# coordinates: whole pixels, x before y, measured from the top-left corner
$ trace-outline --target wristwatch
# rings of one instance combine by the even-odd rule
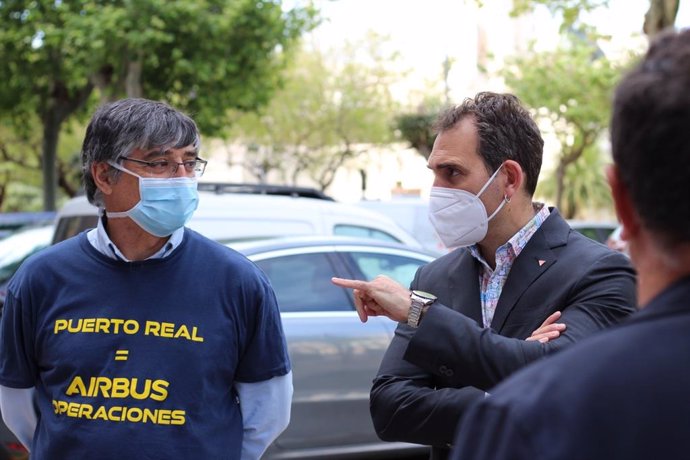
[[[411,305],[408,314],[407,323],[410,327],[417,328],[421,319],[423,312],[438,298],[434,295],[420,290],[414,290],[410,292]]]

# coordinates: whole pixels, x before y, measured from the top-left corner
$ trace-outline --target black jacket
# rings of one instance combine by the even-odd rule
[[[377,432],[383,440],[412,442],[434,446],[432,459],[446,459],[459,420],[469,405],[481,398],[496,384],[523,366],[620,321],[635,310],[635,275],[627,257],[591,240],[572,230],[555,209],[533,236],[514,262],[501,294],[490,329],[483,329],[479,289],[479,264],[466,249],[458,249],[421,268],[417,273],[411,287],[435,294],[438,298],[426,314],[417,331],[401,323],[382,361],[371,391],[371,414]],[[563,311],[560,321],[568,328],[557,340],[545,344],[524,341],[552,312]]]

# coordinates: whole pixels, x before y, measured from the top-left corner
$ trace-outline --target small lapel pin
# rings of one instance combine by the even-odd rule
[[[546,261],[544,260],[540,260],[542,259],[538,260],[538,263],[540,267],[543,266]]]

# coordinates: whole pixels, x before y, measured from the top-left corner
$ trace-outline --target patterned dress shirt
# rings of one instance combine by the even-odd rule
[[[498,248],[495,255],[496,266],[493,270],[482,256],[476,244],[470,247],[471,254],[481,263],[479,274],[481,309],[484,327],[490,327],[500,295],[513,263],[534,234],[550,214],[549,208],[542,203],[535,203],[535,216],[507,242]]]

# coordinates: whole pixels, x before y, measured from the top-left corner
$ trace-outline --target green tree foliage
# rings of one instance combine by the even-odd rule
[[[43,209],[43,187],[41,145],[41,129],[39,120],[34,116],[27,119],[26,124],[19,129],[15,128],[10,119],[0,117],[0,211],[38,211]],[[76,194],[81,185],[81,169],[79,153],[84,127],[76,121],[66,123],[56,156],[57,183],[64,196],[70,197]]]
[[[426,159],[428,159],[432,150],[436,135],[433,129],[433,125],[437,117],[437,111],[430,111],[423,109],[412,113],[406,113],[399,115],[396,119],[396,124],[402,138],[408,142],[412,147]]]
[[[4,211],[13,211],[26,210],[37,211],[41,209],[40,202],[36,203],[35,197],[40,196],[40,187],[41,167],[40,156],[36,154],[40,149],[40,135],[35,134],[30,130],[19,133],[5,120],[0,119],[0,208]],[[21,183],[15,179],[22,177]],[[31,194],[32,190],[34,197],[26,196]],[[23,203],[18,202],[19,197]],[[21,194],[17,189],[22,189]],[[20,205],[25,204],[25,209]]]
[[[578,40],[563,45],[554,51],[544,52],[532,52],[525,56],[512,59],[504,71],[505,82],[521,100],[533,109],[541,125],[551,127],[560,145],[560,149],[555,170],[555,203],[561,209],[565,203],[565,193],[574,187],[568,180],[573,176],[567,172],[587,150],[593,150],[608,126],[612,91],[621,74],[620,66],[610,61],[592,45]],[[596,174],[604,174],[601,169]]]
[[[95,1],[59,0],[1,0],[0,5],[0,62],[0,116],[11,120],[15,129],[20,130],[32,116],[39,120],[42,132],[42,161],[45,209],[54,209],[57,182],[56,161],[59,136],[66,120],[84,114],[90,103],[127,96],[165,100],[193,115],[206,135],[222,132],[228,121],[226,114],[229,109],[253,110],[267,102],[276,88],[289,51],[303,31],[315,25],[315,12],[309,7],[283,11],[279,0],[202,0],[194,1],[138,0]]]
[[[562,18],[561,30],[563,31],[581,27],[580,16],[583,12],[589,12],[609,5],[609,0],[514,0],[511,15],[516,16],[532,11],[536,6],[542,5],[548,8],[551,13]],[[652,37],[665,28],[674,26],[679,6],[681,0],[649,0],[649,8],[641,22],[641,29],[647,36]]]
[[[599,51],[580,40],[573,45],[560,49],[553,53],[542,53],[514,61],[515,66],[505,73],[507,84],[541,115],[549,120],[560,143],[561,149],[555,170],[543,182],[539,192],[555,198],[557,204],[568,217],[573,217],[587,205],[591,207],[601,207],[607,198],[601,155],[598,148],[598,140],[608,127],[611,91],[623,70],[623,66],[612,63]],[[518,15],[531,10],[538,5],[544,5],[555,15],[562,19],[561,32],[579,31],[579,37],[588,37],[592,43],[597,37],[596,31],[581,22],[581,13],[608,6],[608,0],[515,0],[513,14]],[[674,26],[680,0],[650,0],[649,9],[644,18],[644,27],[639,28],[650,37],[667,27]]]
[[[287,73],[285,86],[275,96],[269,105],[258,113],[244,115],[235,124],[237,138],[250,148],[241,164],[260,181],[265,181],[270,172],[278,173],[286,183],[297,184],[301,175],[305,174],[324,190],[331,184],[338,168],[364,151],[360,144],[385,143],[392,139],[392,115],[396,106],[388,89],[395,77],[385,67],[396,57],[385,53],[382,38],[372,35],[362,42],[346,44],[342,50],[325,53],[303,49]]]
[[[421,155],[426,159],[430,156],[436,136],[434,125],[440,113],[452,104],[449,98],[448,73],[452,65],[451,60],[447,58],[443,63],[444,90],[442,94],[437,89],[430,85],[426,90],[422,100],[415,109],[401,112],[395,119],[397,134]]]
[[[581,27],[580,16],[583,12],[589,12],[599,8],[608,6],[610,0],[513,0],[513,9],[510,15],[517,16],[533,11],[536,6],[542,5],[549,9],[550,12],[561,19],[561,31],[566,31]]]
[[[564,189],[559,209],[561,213],[569,218],[585,217],[584,211],[595,209],[606,209],[611,207],[612,201],[609,187],[603,172],[607,163],[599,145],[595,144],[585,149],[581,157],[577,160],[566,170],[564,182],[568,185]],[[539,181],[536,193],[539,196],[552,197],[557,195],[559,185],[556,174],[549,174],[544,179]]]

